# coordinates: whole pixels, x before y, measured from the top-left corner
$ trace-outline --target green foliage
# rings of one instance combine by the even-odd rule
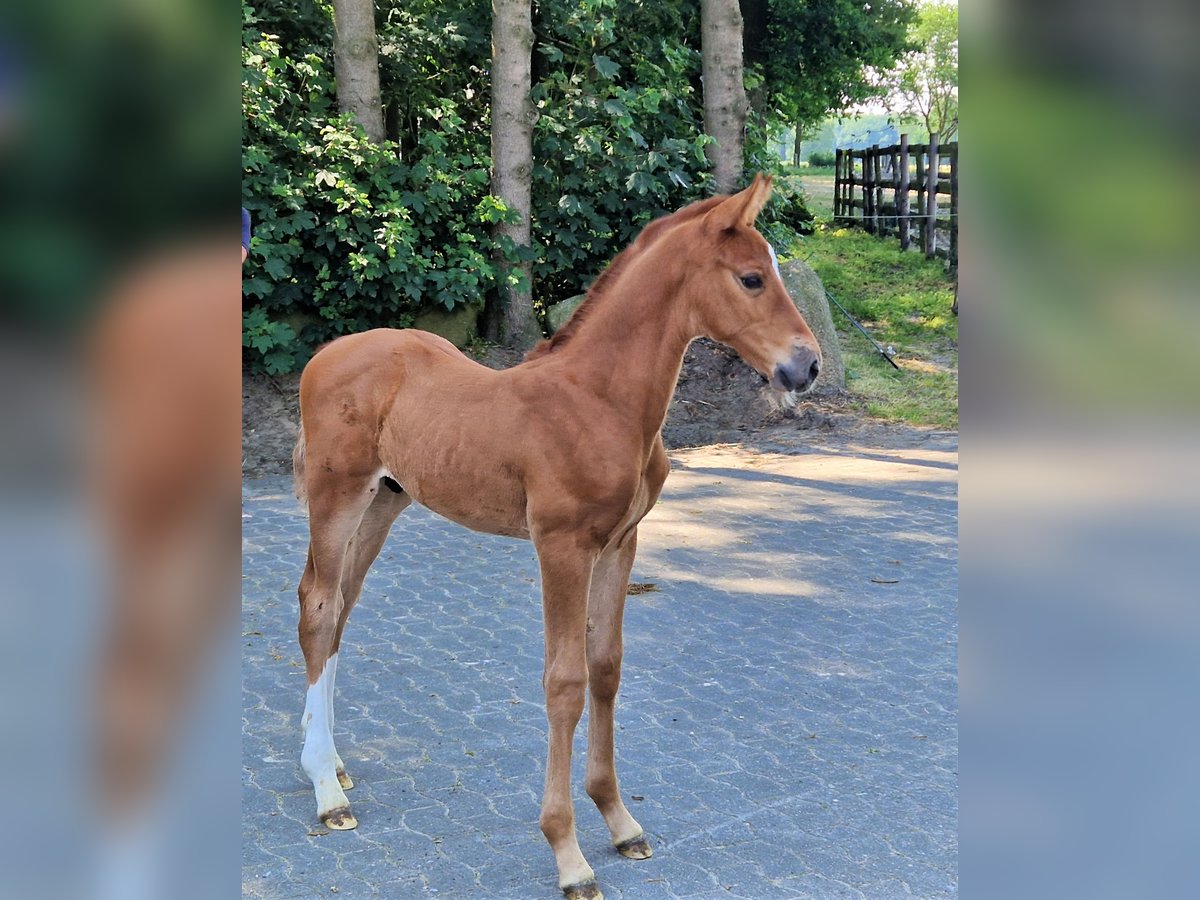
[[[253,215],[254,236],[243,279],[247,365],[272,372],[302,363],[315,346],[340,334],[381,326],[406,326],[421,307],[481,304],[497,296],[498,261],[531,260],[535,306],[541,309],[583,290],[648,221],[711,193],[703,121],[698,7],[687,0],[546,0],[534,7],[533,91],[535,109],[532,248],[519,248],[493,237],[493,226],[511,214],[490,192],[490,3],[483,0],[378,0],[376,20],[387,142],[376,147],[337,109],[332,66],[332,12],[327,0],[243,0],[243,203]],[[887,0],[871,14],[847,0],[818,0],[803,20],[804,53],[830,54],[828,60],[805,57],[808,74],[822,72],[822,89],[853,68],[843,58],[847,41],[874,40],[888,53],[888,27],[905,0]],[[811,225],[798,180],[781,177],[759,224],[772,243],[783,247]],[[747,138],[746,172],[783,172],[763,117],[753,117]],[[779,100],[799,82],[780,80],[782,69],[764,66],[748,71],[748,87]],[[806,4],[793,0],[772,0],[772,54],[787,44],[780,32]],[[799,46],[786,49],[780,66],[796,60]]]
[[[810,167],[827,167],[834,166],[836,162],[836,158],[835,153],[828,151],[815,151],[810,153],[807,160]]]
[[[820,121],[829,111],[840,111],[880,93],[870,76],[871,70],[887,69],[908,49],[907,28],[914,15],[911,0],[878,0],[867,5],[859,0],[741,0],[746,20],[746,67],[762,79],[765,101],[755,105],[759,114],[790,125],[809,125]]]
[[[296,362],[293,348],[296,335],[290,324],[270,321],[263,307],[256,307],[243,314],[243,346],[251,350],[258,355],[260,369],[268,374],[281,374],[291,371]]]
[[[704,151],[702,98],[697,91],[701,59],[691,35],[698,34],[698,17],[690,4],[679,2],[644,4],[630,0],[586,0],[580,3],[549,3],[540,5],[536,19],[533,100],[540,116],[535,128],[533,186],[534,242],[539,254],[533,265],[537,298],[547,306],[580,292],[646,223],[708,193],[708,166]]]
[[[402,160],[394,143],[375,146],[347,119],[337,115],[329,57],[307,27],[296,28],[294,22],[262,22],[253,7],[243,4],[243,201],[254,220],[254,236],[243,283],[244,304],[248,309],[247,363],[255,369],[280,371],[288,362],[301,363],[314,347],[338,335],[374,327],[407,325],[420,306],[439,305],[447,309],[481,301],[496,284],[495,254],[503,251],[490,238],[490,225],[508,213],[489,193],[489,163],[453,98],[429,98],[414,148]],[[292,48],[285,55],[281,38],[266,26],[287,25]],[[277,327],[283,317],[298,324],[296,329]],[[278,15],[287,5],[273,4],[272,11]]]

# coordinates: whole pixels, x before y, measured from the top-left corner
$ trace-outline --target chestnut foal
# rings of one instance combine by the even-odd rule
[[[821,358],[817,342],[780,281],[771,248],[752,225],[770,193],[770,179],[760,176],[742,193],[702,201],[650,224],[604,272],[572,319],[513,368],[496,372],[469,359],[440,337],[414,330],[380,329],[340,338],[317,353],[305,369],[300,386],[302,429],[294,459],[298,494],[308,499],[311,539],[301,586],[299,636],[308,669],[302,765],[314,784],[319,818],[331,829],[356,827],[344,790],[353,786],[333,743],[333,689],[340,639],[365,577],[398,514],[413,500],[470,529],[533,540],[541,569],[545,646],[544,686],[550,738],[540,826],[555,855],[560,887],[572,898],[602,897],[576,839],[570,777],[573,735],[589,692],[591,703],[585,788],[607,822],[616,851],[635,860],[652,855],[642,829],[622,801],[614,766],[613,717],[622,659],[622,618],[628,578],[635,555],[638,524],[655,503],[670,467],[660,433],[688,343],[703,334],[732,347],[782,394],[805,390],[817,376]]]

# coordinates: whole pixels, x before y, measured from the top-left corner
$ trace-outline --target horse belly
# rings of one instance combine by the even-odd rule
[[[397,393],[380,434],[380,459],[391,475],[415,501],[450,520],[476,531],[515,537],[528,537],[525,489],[515,461],[519,458],[519,442],[506,430],[511,416],[498,420],[497,410],[512,406],[510,399],[490,388],[490,371],[462,373],[452,359],[442,379],[410,378]]]
[[[407,473],[393,475],[407,493],[419,504],[448,519],[475,531],[525,539],[529,537],[526,514],[525,492],[518,479],[492,473],[486,478],[481,472],[459,472],[451,476],[429,476],[413,466]]]

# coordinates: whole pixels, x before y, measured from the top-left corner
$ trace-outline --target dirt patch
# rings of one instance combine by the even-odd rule
[[[762,378],[741,360],[734,351],[706,339],[694,341],[686,352],[675,394],[662,432],[667,448],[680,448],[743,440],[757,430],[774,426],[785,426],[793,430],[829,430],[836,427],[838,410],[846,405],[836,397],[816,397],[804,399],[793,410],[779,407]]]
[[[686,353],[677,388],[663,430],[664,441],[670,450],[730,442],[778,452],[797,452],[813,444],[860,442],[878,446],[910,446],[924,442],[931,431],[881,423],[865,418],[846,397],[837,395],[802,399],[792,411],[775,407],[761,378],[729,349],[704,339],[694,342]],[[298,375],[276,377],[247,375],[243,379],[243,474],[253,477],[290,472],[292,451],[298,428]],[[491,347],[475,358],[493,368],[507,368],[520,362],[522,353]]]
[[[254,477],[265,475],[290,473],[292,452],[298,430],[299,415],[298,398],[299,375],[271,376],[244,374],[242,382],[242,443],[243,447],[242,464],[243,475]]]

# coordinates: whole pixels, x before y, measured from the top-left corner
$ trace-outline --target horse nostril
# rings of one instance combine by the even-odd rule
[[[818,376],[820,369],[820,365],[818,361],[814,360],[811,365],[809,371],[809,376],[810,382],[815,381]]]

